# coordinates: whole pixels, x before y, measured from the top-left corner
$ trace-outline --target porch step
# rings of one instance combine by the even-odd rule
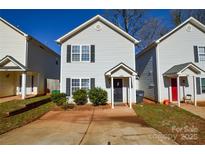
[[[117,103],[115,104],[113,105],[115,106],[128,106],[127,103]]]

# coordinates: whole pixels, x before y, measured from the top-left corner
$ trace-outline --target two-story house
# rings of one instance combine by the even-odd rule
[[[139,77],[139,89],[143,89],[145,93],[145,97],[160,102],[167,100],[178,103],[179,107],[181,102],[189,96],[196,105],[197,101],[205,101],[205,78],[204,74],[205,64],[205,25],[204,25],[192,17],[181,24],[172,30],[162,37],[155,41],[138,54],[136,56],[136,69],[138,73]]]
[[[55,80],[59,80],[60,76],[60,56],[52,50],[32,37],[25,33],[20,30],[2,18],[0,18],[0,97],[3,97],[15,95],[21,95],[23,99],[28,95],[34,95],[41,94],[45,93],[47,88],[47,84],[46,80],[49,79]]]
[[[122,102],[129,103],[130,108],[132,102],[135,102],[136,81],[135,62],[135,46],[139,41],[134,38],[101,16],[97,15],[63,36],[56,41],[61,45],[61,76],[60,91],[66,93],[71,99],[73,93],[78,89],[89,89],[93,87],[100,87],[104,89],[108,92],[108,103],[111,103],[113,109],[115,104]]]

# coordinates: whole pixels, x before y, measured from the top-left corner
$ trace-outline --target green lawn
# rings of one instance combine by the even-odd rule
[[[137,115],[138,116],[144,120],[148,125],[156,129],[174,140],[179,144],[205,144],[205,120],[195,115],[180,108],[176,107],[167,106],[158,104],[137,104],[139,105],[134,105],[133,109],[134,109]]]
[[[29,98],[31,99],[13,101],[5,102],[0,104],[0,134],[1,134],[8,131],[13,129],[24,125],[28,123],[33,121],[41,116],[50,110],[55,106],[55,104],[51,102],[44,104],[38,107],[22,113],[9,117],[4,117],[5,113],[13,110],[21,108],[23,105],[27,104],[43,99],[50,97],[48,96],[39,96],[41,97]]]

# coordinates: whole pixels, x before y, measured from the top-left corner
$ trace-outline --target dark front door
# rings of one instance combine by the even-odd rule
[[[172,101],[177,101],[178,99],[178,95],[177,92],[178,94],[177,89],[177,79],[176,78],[172,78],[171,80],[172,94]]]
[[[122,79],[114,79],[114,102],[123,102],[123,93],[122,86],[123,88],[122,83]]]

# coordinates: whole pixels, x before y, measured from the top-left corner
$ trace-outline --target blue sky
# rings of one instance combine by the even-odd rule
[[[57,39],[74,28],[78,26],[87,20],[94,16],[98,14],[102,15],[104,14],[104,10],[0,10],[0,16],[2,17],[15,26],[16,26],[23,31],[28,34],[34,37],[58,53],[60,53],[60,46],[56,44],[55,40]],[[149,10],[148,16],[158,17],[164,21],[168,27],[172,27],[171,19],[170,14],[170,10]]]

